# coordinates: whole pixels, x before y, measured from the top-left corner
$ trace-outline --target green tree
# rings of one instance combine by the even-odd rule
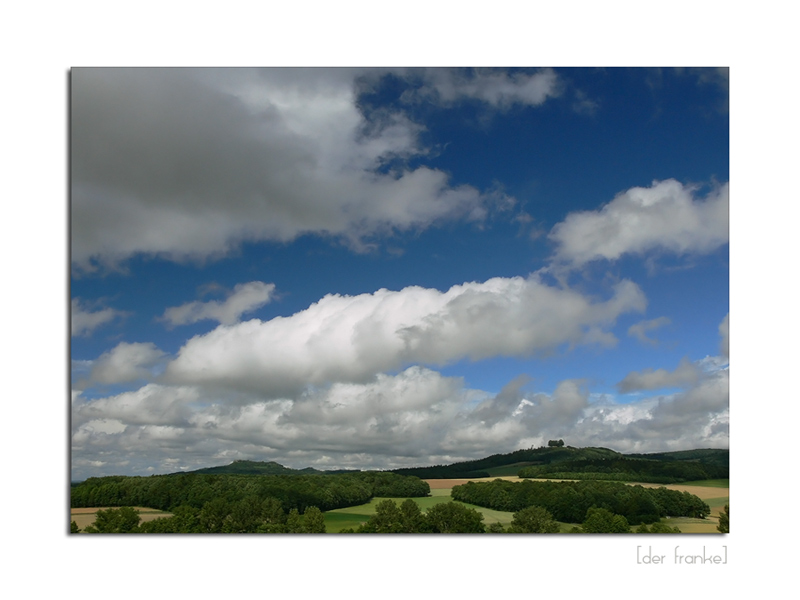
[[[730,505],[726,504],[723,510],[720,514],[719,519],[719,523],[717,527],[718,531],[722,533],[729,533],[729,506]]]
[[[389,498],[378,503],[375,508],[375,514],[371,516],[369,520],[358,528],[358,533],[402,533],[406,531],[403,522],[403,514],[394,501]]]
[[[515,533],[559,533],[559,526],[550,513],[542,507],[534,505],[523,509],[515,513],[511,524],[508,529],[508,532]]]
[[[586,517],[581,527],[582,533],[629,533],[631,528],[623,515],[617,515],[606,509],[593,507],[588,509]]]
[[[70,529],[70,533],[78,533],[81,531],[76,522],[77,521],[72,520],[71,522]]]
[[[199,531],[205,533],[217,533],[222,532],[225,521],[230,513],[230,507],[225,499],[221,497],[218,497],[204,504],[198,516],[199,526]]]
[[[140,521],[139,513],[131,507],[123,507],[119,508],[112,508],[105,510],[99,510],[96,514],[95,522],[84,530],[88,533],[128,533],[134,530],[138,525]]]
[[[323,514],[316,506],[310,506],[305,510],[304,517],[303,528],[305,533],[326,533],[326,528]]]
[[[404,533],[419,533],[425,531],[425,518],[416,502],[409,497],[400,506],[401,519]]]
[[[483,515],[476,510],[455,502],[448,502],[432,506],[425,514],[427,523],[431,531],[435,533],[484,533]]]
[[[682,533],[678,527],[673,527],[661,522],[654,522],[649,529],[646,523],[640,524],[635,531],[635,533],[650,533],[654,534],[673,533]]]
[[[296,508],[292,508],[288,514],[286,526],[286,533],[304,533],[303,526],[299,513],[299,512]]]

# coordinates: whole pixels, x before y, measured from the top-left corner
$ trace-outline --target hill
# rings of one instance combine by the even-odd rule
[[[228,474],[251,475],[298,475],[321,474],[331,474],[350,473],[361,472],[358,470],[319,470],[311,467],[307,467],[303,469],[291,469],[273,461],[266,462],[243,460],[237,460],[228,465],[204,468],[192,471],[188,473],[207,474]]]
[[[477,478],[510,475],[531,478],[591,479],[600,480],[635,481],[659,483],[675,483],[708,479],[721,479],[729,477],[729,451],[725,449],[702,449],[673,452],[645,454],[624,454],[605,448],[595,447],[579,448],[567,446],[523,449],[506,454],[498,454],[482,459],[425,467],[394,469],[395,473],[430,479]]]

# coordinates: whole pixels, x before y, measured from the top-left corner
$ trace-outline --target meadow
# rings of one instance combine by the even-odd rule
[[[669,489],[688,492],[697,496],[707,503],[711,509],[711,514],[707,519],[679,518],[665,519],[666,523],[673,527],[678,527],[682,533],[717,533],[718,518],[725,505],[729,503],[729,481],[720,479],[668,485],[662,486]],[[337,533],[344,529],[351,528],[355,529],[374,515],[376,504],[388,498],[376,497],[366,504],[324,512],[327,533]],[[453,487],[471,481],[481,482],[487,479],[430,479],[426,482],[431,486],[431,497],[413,498],[423,512],[436,504],[452,501],[451,492]],[[458,502],[483,514],[485,524],[500,523],[505,527],[509,525],[513,518],[513,512],[499,511],[466,503]],[[561,532],[567,532],[578,523],[560,523]],[[519,477],[512,475],[497,477],[509,481],[522,481]],[[407,498],[392,498],[399,505]],[[647,487],[662,487],[655,484],[638,484]]]

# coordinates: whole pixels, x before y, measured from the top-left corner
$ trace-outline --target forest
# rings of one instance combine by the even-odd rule
[[[531,481],[513,482],[497,479],[490,482],[470,482],[452,488],[451,495],[453,499],[479,506],[506,511],[517,511],[530,506],[539,506],[549,511],[556,520],[569,523],[579,523],[585,520],[590,509],[601,508],[624,517],[629,524],[654,523],[665,517],[680,517],[706,518],[710,513],[710,507],[695,495],[664,488],[646,488],[639,485],[627,485],[622,483],[601,481]]]
[[[260,501],[275,499],[286,513],[295,508],[301,514],[312,505],[322,511],[363,504],[375,497],[421,497],[430,494],[430,486],[420,479],[387,472],[359,472],[330,475],[255,475],[184,473],[143,477],[113,476],[87,479],[71,488],[71,508],[101,506],[111,507],[126,506],[145,506],[167,511],[183,505],[199,509],[214,500],[232,504],[251,497]]]

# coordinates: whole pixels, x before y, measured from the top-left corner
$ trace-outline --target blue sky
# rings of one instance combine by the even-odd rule
[[[726,69],[73,69],[71,73],[71,241],[72,477],[173,472],[245,459],[274,460],[292,467],[388,468],[477,458],[562,438],[572,446],[600,445],[627,452],[728,446],[728,152],[728,74]]]

